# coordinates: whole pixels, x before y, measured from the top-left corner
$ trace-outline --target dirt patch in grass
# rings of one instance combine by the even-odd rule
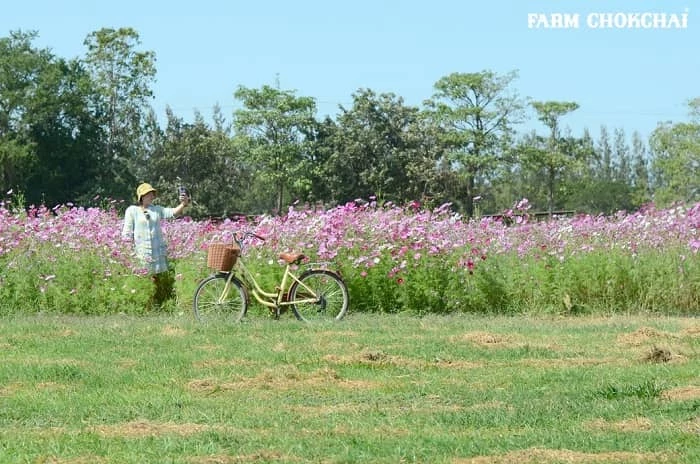
[[[44,357],[37,355],[30,355],[9,359],[4,359],[5,362],[11,362],[21,364],[26,366],[30,365],[37,366],[48,366],[71,367],[85,367],[90,366],[91,362],[72,358],[56,358]]]
[[[252,366],[256,364],[250,360],[240,359],[226,359],[223,358],[219,359],[214,359],[198,361],[192,363],[193,367],[203,369],[229,367]]]
[[[20,391],[24,388],[22,384],[20,383],[13,383],[2,386],[0,386],[0,397],[11,396],[15,394],[16,392]]]
[[[361,334],[357,331],[349,330],[343,331],[341,332],[333,330],[322,331],[318,332],[318,337],[324,339],[333,340],[333,341],[337,339],[339,335],[343,337],[343,339],[354,338],[352,337],[357,337]]]
[[[625,432],[632,432],[649,431],[653,429],[654,425],[650,419],[642,417],[630,419],[615,422],[611,422],[601,419],[594,420],[585,424],[586,428],[590,430]]]
[[[131,369],[139,365],[139,361],[137,360],[125,358],[126,359],[121,359],[116,362],[116,366],[122,369]]]
[[[600,419],[589,422],[585,424],[586,428],[593,431],[614,432],[645,432],[655,430],[660,430],[679,429],[691,434],[700,434],[700,417],[697,417],[692,420],[682,422],[660,421],[652,422],[649,418],[640,417],[616,422],[611,422]]]
[[[414,405],[406,405],[398,406],[394,404],[386,405],[363,403],[351,404],[353,403],[319,405],[315,406],[292,406],[287,409],[297,412],[301,417],[310,418],[322,417],[336,414],[360,416],[368,411],[376,411],[381,409],[385,409],[392,412],[401,411],[404,413],[408,411],[413,415],[421,414],[432,415],[442,412],[460,412],[470,408],[466,408],[458,404],[436,401],[436,402],[418,406]],[[481,411],[489,409],[486,405],[473,409]],[[395,430],[390,430],[387,435],[392,434]],[[405,434],[405,431],[399,431],[399,435]],[[441,399],[437,396],[436,400]]]
[[[694,325],[689,327],[682,330],[681,333],[682,336],[686,336],[694,338],[700,337],[700,325]]]
[[[187,384],[187,389],[197,392],[212,392],[216,390],[221,390],[218,382],[212,379],[198,379],[192,380]]]
[[[385,425],[372,427],[371,429],[367,429],[361,426],[352,426],[348,424],[340,424],[333,427],[333,434],[351,437],[357,437],[358,434],[368,433],[372,436],[381,437],[406,437],[415,433],[415,430],[408,428],[398,427],[394,425]],[[312,430],[311,434],[316,434],[318,433]],[[396,461],[400,463],[403,461]],[[328,461],[329,463],[334,461]]]
[[[665,391],[661,393],[661,397],[668,400],[675,401],[680,401],[693,400],[700,399],[700,386],[686,386],[684,387],[679,387]]]
[[[371,409],[376,407],[376,405],[364,403],[342,403],[340,404],[333,404],[313,406],[290,406],[288,410],[296,411],[303,417],[312,417],[325,416],[335,414],[360,414]]]
[[[480,362],[476,362],[460,360],[455,360],[435,359],[433,362],[424,364],[428,365],[432,365],[436,366],[440,368],[455,369],[461,370],[462,369],[472,369],[485,367],[487,363]]]
[[[652,341],[657,341],[663,339],[671,339],[678,338],[678,336],[674,334],[649,327],[640,327],[640,328],[630,333],[620,334],[617,339],[619,343],[629,346],[638,346],[646,344]]]
[[[616,358],[556,358],[554,359],[525,359],[517,360],[516,363],[523,366],[537,368],[563,368],[580,367],[606,365],[628,365],[632,364],[629,360]]]
[[[283,353],[289,351],[290,349],[286,343],[282,342],[278,342],[271,347],[271,351],[278,353]]]
[[[512,337],[505,335],[486,332],[478,332],[469,332],[457,337],[453,337],[453,341],[466,341],[477,344],[477,345],[493,347],[513,347],[520,346],[520,344],[515,342]]]
[[[74,457],[69,458],[51,457],[41,457],[34,461],[38,464],[98,464],[110,462],[104,458],[99,456],[89,455]]]
[[[427,360],[415,359],[392,355],[387,354],[381,351],[366,351],[351,355],[327,355],[323,357],[323,360],[329,363],[337,365],[351,365],[355,364],[378,365],[419,368],[434,367],[454,369],[468,369],[484,367],[484,363],[459,360],[454,360],[438,358],[431,360]]]
[[[55,391],[67,389],[69,385],[51,381],[47,382],[40,382],[36,384],[31,387],[32,389],[47,390]]]
[[[90,429],[105,437],[115,437],[138,438],[149,436],[173,435],[186,436],[195,434],[212,429],[210,425],[186,423],[182,424],[174,423],[161,423],[138,420],[130,422],[108,425],[96,426]]]
[[[700,436],[700,417],[696,417],[696,418],[682,425],[682,429],[688,433],[695,434]]]
[[[501,455],[476,457],[472,458],[456,459],[451,462],[455,464],[510,464],[515,463],[522,464],[567,463],[583,464],[590,463],[636,463],[636,464],[669,462],[674,456],[664,453],[644,453],[622,452],[589,453],[567,450],[555,450],[535,448],[516,451]]]
[[[31,391],[40,390],[57,391],[66,389],[67,385],[58,382],[48,381],[46,382],[41,382],[28,384],[17,382],[2,386],[0,386],[0,397],[7,396],[11,396],[21,391],[26,390]]]
[[[302,459],[291,456],[272,450],[266,450],[247,455],[240,455],[232,456],[222,455],[195,457],[188,458],[187,461],[193,464],[238,464],[247,463],[270,462],[302,462]]]
[[[12,425],[11,427],[6,427],[0,428],[0,434],[6,434],[9,436],[14,436],[18,437],[23,436],[28,436],[46,438],[53,438],[70,433],[69,429],[65,427],[54,426],[48,427],[44,426],[40,427],[34,426],[25,427],[16,425]]]
[[[348,380],[340,378],[335,370],[328,368],[323,368],[308,373],[299,371],[295,366],[288,365],[273,369],[266,369],[254,377],[249,377],[224,381],[217,379],[195,379],[187,383],[187,388],[196,392],[213,393],[221,391],[238,391],[242,389],[263,389],[286,390],[297,389],[301,387],[315,387],[330,386],[334,388],[363,389],[373,389],[379,387],[379,383],[375,382],[356,380]]]
[[[500,401],[495,400],[490,402],[478,403],[464,408],[464,410],[471,411],[478,411],[491,410],[495,409],[498,410],[513,411],[514,409],[512,406]]]
[[[221,345],[210,344],[207,344],[203,345],[199,345],[194,347],[195,349],[200,350],[207,352],[213,352],[221,349]]]
[[[387,364],[391,364],[391,357],[380,351],[371,351],[367,352],[364,352],[351,355],[339,355],[331,354],[323,356],[323,360],[331,364],[339,365],[362,364],[372,364],[376,365]]]
[[[185,336],[188,332],[181,328],[177,327],[170,326],[166,326],[162,329],[161,333],[162,335],[172,337],[178,337]]]

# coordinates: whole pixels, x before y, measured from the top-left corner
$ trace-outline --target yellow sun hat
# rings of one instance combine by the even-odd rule
[[[138,202],[141,202],[142,197],[148,193],[150,192],[154,192],[154,194],[158,194],[157,193],[156,189],[152,187],[149,183],[142,183],[137,187],[136,192]]]

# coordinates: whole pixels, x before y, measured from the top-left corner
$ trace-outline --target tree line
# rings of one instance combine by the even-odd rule
[[[587,131],[575,137],[566,126],[566,116],[580,108],[575,101],[538,101],[521,97],[516,90],[517,71],[501,74],[487,70],[446,75],[435,83],[432,96],[420,107],[408,105],[396,94],[357,89],[348,108],[340,105],[336,117],[317,118],[316,99],[271,85],[235,89],[233,97],[240,105],[228,119],[216,105],[209,123],[198,111],[192,122],[186,122],[168,107],[163,125],[150,105],[156,73],[156,53],[142,49],[138,33],[130,28],[104,29],[89,34],[85,40],[85,56],[66,60],[33,45],[39,33],[16,31],[0,40],[0,188],[26,204],[56,205],[71,202],[89,207],[110,198],[133,201],[135,186],[144,180],[156,185],[164,202],[175,201],[177,184],[184,184],[194,196],[194,216],[219,216],[281,212],[294,201],[327,207],[359,199],[402,204],[419,201],[425,208],[448,203],[467,216],[502,212],[524,197],[538,210],[551,213],[562,210],[594,213],[633,210],[651,201],[661,205],[700,201],[700,97],[689,101],[689,121],[659,124],[646,141],[635,131],[629,141],[623,129],[610,130],[603,124],[596,139]],[[514,129],[533,114],[547,130],[520,134]]]

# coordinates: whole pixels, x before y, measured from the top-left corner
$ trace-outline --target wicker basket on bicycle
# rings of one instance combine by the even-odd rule
[[[229,272],[235,263],[240,253],[239,247],[235,245],[223,243],[214,243],[209,245],[207,252],[207,267],[208,267],[221,272]]]

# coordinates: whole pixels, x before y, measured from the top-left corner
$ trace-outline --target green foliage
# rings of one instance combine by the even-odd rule
[[[281,212],[284,204],[289,202],[289,192],[303,194],[309,184],[299,180],[308,179],[306,173],[310,165],[306,155],[308,149],[307,140],[316,126],[315,115],[316,107],[315,100],[310,97],[297,97],[293,91],[283,91],[266,85],[259,89],[250,89],[240,85],[233,96],[242,102],[244,108],[234,111],[234,125],[247,154],[247,162],[250,170],[254,171],[259,181],[268,182],[274,193],[274,210]]]
[[[151,155],[142,172],[142,179],[151,181],[158,186],[160,201],[164,204],[176,204],[178,200],[177,195],[177,186],[182,185],[187,188],[194,201],[187,214],[196,217],[215,215],[224,217],[248,209],[247,195],[251,173],[247,172],[243,154],[237,148],[223,128],[218,131],[211,130],[199,114],[193,124],[187,124],[167,109],[168,123],[164,134],[154,134],[154,147]]]
[[[628,313],[694,314],[700,306],[700,262],[695,259],[673,258],[673,254],[648,251],[633,256],[625,253],[593,252],[571,256],[564,260],[545,253],[539,256],[494,255],[485,260],[475,257],[473,272],[458,263],[468,258],[457,253],[447,257],[405,256],[405,266],[397,266],[388,253],[377,257],[366,269],[350,266],[351,257],[338,257],[337,262],[349,288],[352,312],[431,314],[467,313],[482,314],[546,313],[570,315]],[[0,263],[5,270],[1,278],[0,297],[4,302],[3,313],[49,312],[87,314],[141,313],[149,309],[147,303],[154,289],[150,279],[132,274],[120,264],[110,262],[109,258],[43,244],[8,253]],[[199,280],[212,272],[205,267],[206,258],[203,252],[188,258],[174,260],[176,300],[164,309],[189,312],[193,293]],[[246,258],[247,265],[264,287],[271,289],[280,281],[283,267],[278,265],[276,255],[269,249]]]
[[[154,51],[139,51],[141,43],[139,33],[132,28],[123,27],[118,29],[103,28],[88,34],[83,43],[87,49],[86,55],[82,61],[91,78],[92,86],[92,105],[95,119],[103,132],[100,142],[92,148],[100,155],[100,168],[103,175],[99,182],[106,190],[98,192],[103,196],[110,196],[127,199],[137,182],[135,165],[148,156],[144,130],[145,123],[150,106],[149,102],[153,95],[151,87],[155,81],[156,69]]]
[[[20,190],[28,187],[26,180],[31,174],[34,168],[38,163],[37,156],[32,144],[20,142],[11,138],[12,136],[3,134],[0,138],[0,187],[5,192],[11,190]]]
[[[397,283],[399,294],[397,299],[404,311],[409,311],[420,315],[431,314],[445,314],[460,310],[458,299],[453,300],[448,296],[455,293],[453,288],[455,280],[464,282],[467,278],[463,272],[454,273],[455,260],[450,259],[438,260],[422,257],[417,260],[413,258],[407,258],[413,262],[395,276],[393,280]]]
[[[18,249],[3,256],[0,265],[3,271],[0,277],[0,299],[4,302],[0,311],[1,315],[42,312],[70,314],[96,314],[143,313],[147,308],[146,304],[153,291],[153,286],[150,279],[133,274],[119,264],[110,264],[108,257],[72,250],[66,250],[51,243],[44,243]]]
[[[567,172],[579,166],[581,162],[592,155],[591,148],[584,139],[577,139],[570,136],[562,135],[561,126],[561,118],[568,113],[577,110],[579,106],[576,102],[562,102],[554,101],[540,102],[536,101],[531,103],[537,114],[538,119],[548,128],[550,132],[548,137],[537,136],[536,132],[525,138],[518,150],[521,161],[526,169],[539,173],[547,193],[547,211],[552,214],[557,203],[557,192],[563,177]]]
[[[435,84],[435,94],[426,102],[427,110],[431,118],[440,129],[439,138],[448,151],[445,165],[455,169],[465,181],[464,202],[467,215],[471,217],[474,211],[473,198],[477,196],[476,183],[480,176],[487,176],[503,161],[512,133],[512,126],[522,121],[524,105],[519,96],[509,88],[518,75],[515,71],[502,75],[489,71],[483,71],[478,73],[453,73],[438,80]]]
[[[654,153],[653,164],[654,179],[656,186],[655,200],[661,205],[667,205],[674,201],[692,202],[700,200],[700,117],[695,116],[696,119],[689,123],[665,124],[660,124],[650,137],[650,149]],[[690,104],[691,110],[691,115],[696,115],[700,106],[700,98]]]
[[[56,205],[66,201],[87,202],[102,190],[103,159],[95,149],[101,142],[102,132],[91,111],[92,89],[90,79],[80,63],[76,61],[55,60],[42,71],[41,85],[32,98],[27,101],[27,123],[31,128],[30,133],[33,140],[37,159],[35,167],[27,178],[28,200],[34,204]]]
[[[328,156],[324,166],[324,180],[328,185],[331,201],[341,204],[359,198],[375,197],[384,201],[391,201],[401,204],[424,197],[430,190],[439,190],[440,186],[435,184],[435,166],[440,153],[433,140],[435,130],[421,114],[418,108],[405,105],[402,98],[390,93],[378,94],[368,89],[361,89],[353,95],[353,106],[348,109],[342,108],[336,124],[328,136],[319,141]]]
[[[651,251],[634,256],[625,253],[593,252],[577,255],[562,261],[552,256],[529,258],[523,262],[511,264],[508,281],[514,286],[510,289],[521,288],[520,303],[525,308],[565,314],[598,313],[633,313],[640,312],[663,313],[669,312],[692,314],[700,305],[700,282],[696,277],[700,269],[697,260],[673,258],[673,253],[659,253]]]
[[[61,152],[67,150],[66,129],[72,125],[72,118],[77,117],[75,108],[66,102],[72,93],[68,84],[72,78],[67,64],[55,59],[48,49],[39,50],[33,47],[31,42],[37,38],[37,32],[14,32],[7,38],[0,39],[0,167],[0,187],[5,191],[12,189],[24,191],[29,202],[39,203],[42,193],[47,193],[51,201],[66,193],[64,185],[58,192],[53,184],[46,191],[35,182],[40,178],[43,184],[52,183],[53,177],[41,179],[40,171],[48,161],[49,169],[57,169],[48,151]],[[67,171],[60,174],[71,175]],[[51,139],[52,148],[48,143]]]

